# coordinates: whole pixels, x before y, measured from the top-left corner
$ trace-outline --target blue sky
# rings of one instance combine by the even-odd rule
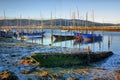
[[[55,18],[65,18],[69,19],[73,18],[70,16],[74,13],[76,14],[76,18],[78,18],[77,14],[77,10],[78,8],[80,18],[83,19],[87,18],[86,17],[86,13],[88,12],[88,19],[92,21],[92,14],[94,10],[94,21],[97,22],[105,22],[116,23],[120,23],[120,6],[120,0],[0,0],[0,18],[3,18],[4,16],[4,11],[5,9],[6,17],[11,18],[19,18],[21,14],[22,18],[26,18],[41,19],[41,15],[44,19],[50,19],[52,12],[52,17]]]

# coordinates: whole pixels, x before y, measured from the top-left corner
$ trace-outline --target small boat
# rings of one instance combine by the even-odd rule
[[[21,32],[23,33],[17,33],[16,31],[16,36],[19,37],[21,37],[21,39],[25,39],[34,38],[39,38],[43,37],[45,32],[41,32],[33,33],[27,33]]]
[[[55,38],[54,42],[59,42],[63,41],[72,40],[74,39],[74,36],[69,36],[57,35],[53,35]]]
[[[76,39],[77,38],[83,40],[89,40],[93,39],[91,40],[96,39],[101,39],[103,37],[101,35],[91,34],[85,33],[87,34],[77,32],[73,32],[73,33]]]
[[[61,30],[61,32],[69,32],[69,30]]]
[[[13,37],[13,33],[9,31],[5,31],[1,30],[0,33],[0,37],[11,38]]]
[[[75,36],[69,35],[54,35],[56,34],[52,35],[57,39],[73,39],[74,37]]]

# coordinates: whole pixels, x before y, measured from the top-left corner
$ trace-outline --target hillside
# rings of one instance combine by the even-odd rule
[[[106,23],[102,24],[104,23],[96,23],[98,22],[93,23],[92,21],[88,21],[75,19],[76,20],[68,19],[60,19],[46,20],[40,21],[42,20],[34,20],[30,19],[32,20],[24,19],[8,19],[4,20],[0,20],[0,26],[18,26],[16,25],[20,26],[21,24],[21,26],[32,25],[42,25],[42,24],[47,26],[51,25],[56,26],[74,26],[72,25],[79,26],[85,26],[85,24],[89,26],[94,26],[92,25],[99,26],[115,26],[113,25],[117,26],[120,26],[120,24],[116,24]]]

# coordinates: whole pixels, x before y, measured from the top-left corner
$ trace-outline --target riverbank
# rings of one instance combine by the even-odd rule
[[[43,80],[42,79],[46,80],[50,79],[51,80],[119,80],[120,78],[120,74],[119,70],[120,71],[119,69],[115,70],[111,71],[113,70],[109,70],[104,68],[97,68],[83,67],[84,68],[80,67],[82,68],[70,68],[64,69],[66,68],[62,69],[64,68],[43,68],[39,71],[34,73],[35,74],[37,74],[39,79]]]
[[[73,67],[67,68],[58,68],[60,67],[54,68],[48,68],[42,67],[37,66],[32,72],[26,74],[22,72],[25,69],[29,69],[31,65],[26,65],[20,62],[23,58],[24,57],[30,57],[30,55],[31,55],[38,52],[63,52],[64,50],[64,48],[54,47],[48,46],[44,46],[37,44],[32,43],[28,43],[24,41],[20,41],[13,39],[1,39],[0,37],[0,67],[0,71],[7,70],[8,70],[15,73],[19,80],[27,80],[29,79],[36,80],[49,78],[47,79],[72,79],[77,78],[75,79],[91,80],[95,80],[96,77],[96,79],[104,76],[108,78],[108,77],[112,76],[113,80],[119,75],[119,70],[118,68],[116,73],[116,70],[112,70],[103,68],[91,68],[90,66],[88,67],[82,66],[84,67],[71,68]],[[70,47],[69,49],[66,49],[66,52],[70,52],[71,51]],[[81,49],[77,49],[75,50],[80,50]],[[84,51],[86,51],[85,48]],[[72,49],[74,50],[76,49]],[[88,71],[88,75],[87,73]],[[102,69],[104,70],[101,70]]]

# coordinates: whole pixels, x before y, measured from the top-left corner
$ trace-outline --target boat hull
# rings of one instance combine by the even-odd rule
[[[97,39],[101,39],[103,37],[101,35],[91,34],[82,34],[77,32],[73,32],[75,37],[80,37],[81,40],[85,40],[87,41],[93,39],[91,40]],[[82,38],[83,39],[81,39],[81,38]]]
[[[60,38],[65,39],[73,39],[74,37],[75,36],[65,35],[52,35],[56,38]]]
[[[0,37],[11,38],[13,37],[13,33],[11,32],[7,32],[7,33],[3,31],[0,31]]]
[[[38,33],[21,33],[18,35],[22,38],[39,38],[43,37],[45,32],[40,32]]]
[[[53,42],[58,42],[63,41],[70,40],[74,39],[74,36],[66,35],[52,35],[55,37],[55,41]]]

